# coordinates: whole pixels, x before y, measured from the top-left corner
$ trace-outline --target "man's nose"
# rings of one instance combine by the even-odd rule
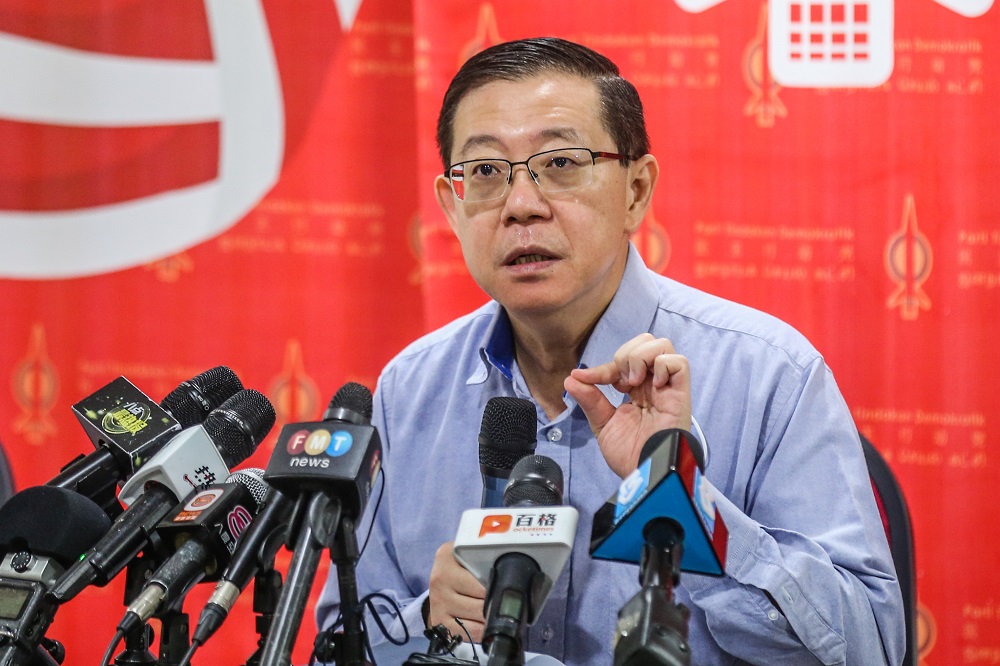
[[[526,166],[519,165],[513,169],[504,208],[503,219],[510,221],[522,221],[535,217],[547,215],[549,211],[548,203]]]

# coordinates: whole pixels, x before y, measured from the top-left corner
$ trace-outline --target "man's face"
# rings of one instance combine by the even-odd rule
[[[637,229],[647,209],[656,177],[656,161],[649,155],[624,168],[615,160],[598,158],[590,184],[566,192],[542,193],[523,165],[515,167],[510,187],[502,198],[481,202],[459,202],[443,175],[435,183],[438,200],[459,240],[467,266],[476,282],[514,317],[561,315],[596,319],[614,295],[625,264],[628,237]],[[472,159],[503,158],[516,163],[542,151],[579,146],[597,151],[617,152],[616,146],[600,122],[598,93],[593,83],[582,78],[560,74],[545,74],[522,80],[493,82],[472,92],[460,102],[454,119],[452,164]]]

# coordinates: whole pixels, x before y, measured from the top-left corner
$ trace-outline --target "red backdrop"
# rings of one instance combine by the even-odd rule
[[[861,428],[889,460],[907,495],[916,531],[921,661],[928,665],[995,663],[1000,659],[1000,550],[990,542],[1000,526],[989,490],[999,479],[1000,399],[993,389],[991,341],[1000,339],[1000,133],[997,128],[1000,21],[991,0],[905,0],[691,0],[468,3],[451,0],[314,0],[245,2],[175,0],[169,6],[132,0],[83,0],[72,3],[7,0],[0,10],[0,133],[0,281],[5,323],[0,332],[0,437],[20,488],[44,482],[89,444],[68,407],[122,373],[157,400],[182,380],[222,363],[272,399],[282,423],[317,418],[334,391],[348,379],[372,386],[382,365],[408,341],[483,302],[430,190],[440,166],[432,136],[440,99],[459,63],[481,48],[506,39],[552,34],[580,41],[612,57],[641,92],[662,174],[652,211],[635,240],[648,264],[682,281],[769,312],[794,324],[825,354]],[[72,662],[98,659],[122,612],[118,581],[60,610],[52,635],[67,642]],[[250,604],[243,599],[234,619],[200,652],[205,663],[242,663],[255,642]],[[308,619],[294,657],[305,662],[313,629]],[[249,462],[265,466],[274,434]]]

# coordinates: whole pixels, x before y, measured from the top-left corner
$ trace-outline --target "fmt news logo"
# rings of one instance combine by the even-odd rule
[[[331,431],[321,428],[314,430],[298,430],[287,440],[286,449],[291,458],[289,462],[289,467],[303,467],[328,468],[330,464],[330,458],[343,456],[350,451],[353,445],[353,437],[350,432],[343,430]]]

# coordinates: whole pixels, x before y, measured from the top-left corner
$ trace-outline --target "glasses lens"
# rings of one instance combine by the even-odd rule
[[[454,165],[451,169],[451,183],[457,197],[464,201],[483,201],[501,197],[506,189],[509,177],[510,167],[507,162],[500,160],[476,160]]]
[[[552,192],[563,191],[581,187],[590,183],[592,175],[593,159],[589,151],[582,149],[561,149],[563,150],[550,151],[533,156],[528,162],[528,167],[534,175],[537,183],[543,191]]]

